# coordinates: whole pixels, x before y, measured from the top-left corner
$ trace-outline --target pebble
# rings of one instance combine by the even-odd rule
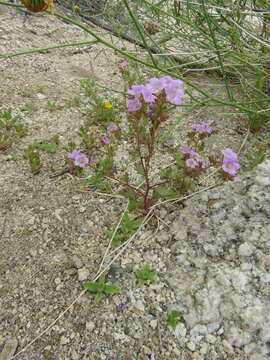
[[[72,261],[75,267],[78,269],[82,268],[83,264],[80,258],[76,255],[75,254],[72,258]]]
[[[78,280],[81,281],[87,280],[89,276],[89,270],[85,268],[82,268],[78,270]]]
[[[216,342],[217,339],[218,338],[213,335],[209,334],[207,335],[205,336],[207,337],[205,337],[208,343],[213,344]]]
[[[193,342],[189,341],[186,345],[190,351],[194,352],[196,348],[195,344]]]
[[[60,341],[60,345],[65,345],[69,343],[69,339],[67,337],[63,336],[61,336]]]
[[[246,257],[248,257],[252,255],[256,249],[253,245],[246,242],[242,244],[241,244],[238,249],[238,252],[239,256]]]
[[[89,321],[84,325],[86,325],[86,329],[90,331],[94,330],[94,329],[96,326],[94,322],[93,321]]]

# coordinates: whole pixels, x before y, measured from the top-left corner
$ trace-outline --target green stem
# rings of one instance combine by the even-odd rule
[[[50,46],[45,48],[40,48],[36,49],[26,50],[20,52],[12,53],[6,55],[2,55],[1,54],[0,59],[16,57],[17,56],[30,54],[47,51],[50,50],[72,46],[79,46],[92,45],[98,43],[98,41],[96,40],[92,40],[92,41],[73,43],[67,43],[59,45]]]

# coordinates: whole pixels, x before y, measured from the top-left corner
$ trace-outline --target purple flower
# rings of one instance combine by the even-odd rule
[[[74,160],[74,165],[78,166],[79,167],[84,167],[89,163],[89,159],[83,154],[81,154],[77,156]]]
[[[145,87],[143,90],[142,88],[142,92],[141,92],[143,96],[145,102],[150,103],[151,103],[155,102],[156,98],[155,94],[154,96],[151,90]]]
[[[137,98],[133,98],[135,99],[128,100],[128,111],[135,111],[139,110],[142,106],[142,105],[139,99]]]
[[[125,46],[119,43],[115,45],[117,46],[116,47],[119,49],[125,48],[123,47]]]
[[[189,168],[194,168],[198,165],[196,160],[192,158],[188,159],[185,161],[186,166]]]
[[[118,67],[121,69],[123,69],[129,65],[129,62],[125,61],[118,63]]]
[[[200,158],[196,158],[196,160],[198,164],[201,168],[206,168],[206,164],[204,160]]]
[[[231,175],[235,175],[241,168],[240,164],[238,162],[231,158],[224,158],[222,166],[222,169],[227,173]]]
[[[192,127],[192,129],[196,131],[201,134],[206,133],[210,133],[208,134],[212,133],[213,130],[211,126],[206,122],[200,122],[202,123],[194,124]]]
[[[164,90],[165,82],[161,79],[163,78],[157,79],[159,78],[151,78],[148,84],[146,85],[148,89],[150,89],[153,94],[158,93],[162,91],[163,88]]]
[[[238,158],[238,154],[234,152],[231,148],[227,148],[221,151],[222,155],[223,153],[224,159],[229,158],[231,160],[232,160],[236,161]]]
[[[67,155],[67,157],[74,160],[75,159],[79,156],[81,155],[81,150],[77,149],[75,149],[75,150]]]
[[[146,87],[143,85],[133,85],[128,91],[129,94],[135,96],[135,97],[139,97],[142,93],[142,90]]]
[[[180,151],[184,154],[188,154],[192,156],[197,156],[198,154],[198,153],[191,149],[189,146],[185,145],[184,146],[180,148]]]
[[[107,126],[107,130],[112,132],[118,130],[118,127],[117,126],[112,124],[112,125]]]
[[[117,310],[120,312],[123,312],[125,309],[125,304],[122,303],[117,306]]]
[[[105,136],[101,139],[103,143],[107,145],[111,143],[111,139],[109,137]]]
[[[177,87],[172,84],[170,84],[165,87],[166,97],[169,102],[176,105],[180,105],[182,102],[182,98],[184,94],[184,93],[183,89]]]

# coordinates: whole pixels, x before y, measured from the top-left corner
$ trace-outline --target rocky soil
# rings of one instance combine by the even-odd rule
[[[78,78],[96,78],[102,85],[119,88],[120,79],[115,66],[121,59],[103,46],[73,47],[8,59],[0,60],[0,111],[8,107],[21,116],[28,129],[28,134],[14,143],[8,151],[0,153],[0,359],[45,360],[181,360],[266,360],[270,358],[270,169],[269,151],[266,160],[250,172],[243,172],[233,181],[197,194],[183,201],[157,208],[158,227],[146,223],[122,255],[111,265],[107,281],[120,286],[123,292],[105,298],[97,305],[92,294],[83,292],[82,282],[94,278],[106,249],[108,240],[103,231],[118,223],[126,202],[120,197],[108,197],[81,187],[79,179],[66,175],[49,178],[64,165],[64,147],[78,129],[85,112],[84,96],[81,91]],[[0,55],[67,42],[93,40],[80,30],[49,15],[30,15],[20,10],[0,6]],[[32,175],[24,156],[24,149],[30,144],[49,138],[55,134],[60,134],[60,150],[55,154],[41,154],[44,165],[39,175]],[[133,272],[147,263],[158,274],[153,285],[139,286]],[[228,146],[239,147],[245,136],[233,131],[226,118],[223,123],[226,135],[219,138]],[[167,316],[172,309],[181,313],[180,321],[175,330],[167,324]],[[31,116],[25,110],[25,104],[30,101],[39,106]],[[46,108],[47,101],[56,101],[61,107],[52,113]],[[78,106],[67,106],[76,95],[82,99]],[[211,120],[217,115],[210,112],[197,115]],[[120,41],[101,31],[102,35],[116,43]],[[206,80],[206,85],[221,89],[220,85]],[[136,50],[133,45],[127,44],[129,50]]]

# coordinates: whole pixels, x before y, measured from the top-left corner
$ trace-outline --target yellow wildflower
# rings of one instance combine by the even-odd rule
[[[103,104],[105,108],[110,109],[114,106],[110,103],[110,102],[106,100],[106,102],[105,100]]]

